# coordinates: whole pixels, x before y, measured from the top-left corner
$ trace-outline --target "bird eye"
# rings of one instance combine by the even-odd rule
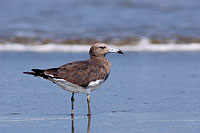
[[[107,48],[105,46],[100,46],[99,48],[103,49]]]

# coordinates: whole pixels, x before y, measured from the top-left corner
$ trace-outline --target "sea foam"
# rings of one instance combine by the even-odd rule
[[[23,52],[27,51],[32,52],[52,52],[56,51],[61,52],[88,52],[90,47],[90,45],[86,45],[82,44],[83,45],[77,44],[78,45],[66,44],[56,44],[30,45],[18,44],[12,43],[8,43],[6,44],[0,44],[0,51],[14,51]],[[153,52],[159,52],[178,51],[200,51],[200,45],[199,43],[181,44],[170,43],[168,44],[152,44],[147,40],[144,39],[141,41],[136,45],[120,45],[116,46],[116,45],[109,44],[110,47],[113,47],[121,49],[123,51],[144,52],[142,51]]]

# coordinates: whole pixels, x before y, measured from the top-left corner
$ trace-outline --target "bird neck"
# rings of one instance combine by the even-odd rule
[[[108,61],[108,59],[104,56],[100,56],[90,55],[90,58],[93,62],[94,60],[97,61]]]
[[[99,63],[99,64],[103,65],[103,66],[107,71],[108,74],[110,71],[111,64],[108,59],[104,56],[90,56],[90,60],[93,62]]]

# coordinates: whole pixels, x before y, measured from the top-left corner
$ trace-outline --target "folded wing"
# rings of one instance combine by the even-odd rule
[[[77,85],[84,87],[86,87],[93,81],[102,80],[102,81],[106,80],[109,74],[105,69],[103,65],[96,63],[92,62],[89,60],[85,61],[80,61],[66,64],[61,66],[62,67],[56,68],[48,69],[44,71],[44,74],[50,78],[65,79],[65,80]]]

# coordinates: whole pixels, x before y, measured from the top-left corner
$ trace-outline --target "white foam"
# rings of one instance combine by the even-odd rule
[[[88,45],[68,45],[54,44],[38,45],[32,45],[16,44],[1,44],[0,47],[0,51],[17,51],[21,52],[25,51],[38,52],[50,52],[54,51],[69,52],[82,52],[89,51],[90,46]]]
[[[144,51],[155,52],[161,52],[176,51],[200,51],[200,44],[192,43],[194,44],[141,44],[133,46],[127,45],[128,46],[124,46],[118,47],[123,51],[131,51],[140,52]]]
[[[120,46],[108,45],[111,47],[118,48],[124,51],[143,52],[141,51],[159,52],[178,51],[200,51],[200,43],[181,44],[176,44],[172,43],[166,44],[151,44],[147,39],[143,39],[136,45],[126,45]],[[0,51],[17,51],[21,52],[25,51],[38,52],[51,52],[55,51],[64,52],[88,52],[90,47],[90,45],[73,45],[53,44],[37,45],[33,45],[15,44],[0,44]]]
[[[143,39],[136,45],[126,45],[118,47],[119,48],[123,51],[133,51],[138,52],[142,51],[159,52],[177,51],[200,51],[200,43],[181,44],[170,43],[168,44],[151,44],[149,40],[147,39]]]

